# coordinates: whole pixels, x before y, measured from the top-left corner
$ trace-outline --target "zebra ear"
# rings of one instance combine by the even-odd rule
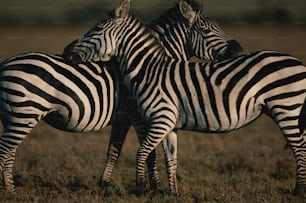
[[[123,18],[127,16],[130,10],[130,0],[123,0],[118,8],[115,9],[115,16],[118,20],[118,18]]]
[[[193,24],[194,20],[195,21],[197,13],[194,10],[190,4],[185,1],[180,1],[179,4],[179,8],[180,12],[185,19],[190,23],[188,24]]]

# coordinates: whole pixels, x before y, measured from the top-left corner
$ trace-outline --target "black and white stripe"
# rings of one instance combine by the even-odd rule
[[[74,65],[65,61],[62,57],[54,55],[39,53],[26,53],[10,58],[1,64],[0,75],[0,97],[1,119],[4,126],[4,132],[0,139],[0,165],[1,169],[4,174],[4,181],[6,189],[10,191],[14,190],[13,180],[11,172],[14,159],[14,155],[17,147],[36,125],[42,119],[56,128],[67,131],[74,132],[86,132],[98,130],[111,124],[115,110],[118,106],[118,100],[115,92],[120,92],[120,86],[115,83],[117,77],[114,71],[104,68],[105,63],[89,63],[78,65]]]
[[[0,140],[0,167],[4,175],[5,188],[10,191],[14,191],[12,168],[17,147],[37,123],[42,119],[56,128],[72,132],[87,132],[97,130],[109,125],[113,125],[108,152],[107,163],[101,178],[102,185],[108,185],[114,165],[119,156],[125,136],[132,120],[133,120],[141,142],[145,123],[133,115],[131,119],[129,110],[133,108],[133,104],[127,100],[129,94],[119,78],[118,71],[112,68],[116,65],[102,62],[74,65],[60,56],[41,53],[28,53],[15,56],[0,64],[0,91],[1,119],[4,125],[4,132]],[[154,32],[161,40],[174,35],[181,40],[169,48],[182,50],[186,46],[188,39],[186,21],[178,11],[178,6],[168,11],[170,24],[161,23],[156,27],[152,25],[152,32],[156,29],[160,32]],[[148,162],[151,183],[156,186],[159,181],[154,154]],[[187,58],[178,51],[168,51],[175,58]],[[232,52],[235,47],[230,47],[226,37],[223,41],[228,50]],[[72,44],[66,48],[66,53],[74,46]],[[175,42],[165,40],[164,45]],[[198,18],[193,23],[198,23]],[[224,49],[220,54],[224,55]],[[168,29],[163,31],[164,27]]]
[[[197,56],[201,59],[208,61],[223,60],[236,56],[242,53],[242,48],[238,42],[222,30],[216,22],[205,16],[201,12],[201,6],[195,2],[190,0],[188,1],[182,1],[176,6],[172,8],[152,24],[149,27],[151,32],[160,42],[165,49],[168,56],[186,61],[193,56]]]
[[[149,122],[147,136],[145,140],[140,147],[137,154],[137,180],[138,188],[140,192],[144,181],[144,165],[149,153],[163,140],[168,133],[176,129],[183,129],[207,132],[225,132],[240,128],[255,120],[263,113],[268,114],[280,128],[293,152],[297,160],[297,170],[296,193],[303,193],[306,188],[306,144],[304,138],[305,121],[306,67],[297,59],[289,55],[273,51],[261,51],[219,62],[199,63],[179,62],[168,57],[163,48],[142,23],[127,12],[126,7],[121,5],[115,11],[119,15],[100,24],[100,30],[95,30],[80,40],[71,55],[74,62],[98,59],[105,60],[112,54],[117,58],[123,80],[133,95],[137,100],[137,104],[143,118]],[[175,176],[176,170],[176,159],[167,161],[169,176],[170,194],[177,194],[176,180]],[[96,58],[92,58],[83,50],[83,45],[92,40],[90,37],[97,37],[102,45],[95,53]],[[168,142],[170,158],[172,153],[176,153],[175,144],[170,143],[176,141],[176,137]],[[126,0],[123,4],[130,2]]]

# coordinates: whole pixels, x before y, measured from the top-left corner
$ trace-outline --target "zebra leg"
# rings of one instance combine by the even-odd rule
[[[15,187],[13,177],[13,170],[12,172],[14,162],[15,160],[15,154],[16,150],[8,152],[8,153],[4,162],[3,167],[2,165],[3,170],[2,175],[4,188],[9,192],[15,192]]]
[[[288,135],[285,134],[286,139],[289,145],[292,150],[296,160],[296,185],[294,190],[293,195],[298,195],[305,196],[306,194],[306,145],[303,136],[299,133],[295,134],[292,134]],[[297,128],[293,128],[293,127],[289,130],[292,131],[299,131],[299,129]],[[285,129],[285,128],[281,128],[284,133]]]
[[[148,159],[146,161],[147,166],[148,170],[150,186],[151,190],[155,191],[157,192],[160,188],[160,184],[161,186],[159,175],[157,171],[156,153],[156,150],[153,150],[149,155]]]
[[[168,177],[169,191],[169,195],[171,195],[178,196],[177,181],[176,177],[177,161],[177,134],[173,131],[171,131],[162,141],[165,159],[165,161],[167,169]]]
[[[302,146],[304,147],[292,147],[293,152],[295,156],[297,164],[296,169],[296,185],[294,190],[293,195],[306,196],[306,146]]]
[[[35,119],[22,119],[11,122],[7,120],[2,120],[4,127],[4,132],[0,139],[0,171],[2,175],[4,187],[8,192],[15,192],[15,187],[14,183],[12,170],[15,159],[15,154],[18,146],[23,140],[30,132],[37,123],[38,121]]]
[[[120,155],[122,148],[124,142],[128,131],[130,127],[130,124],[113,124],[112,126],[108,149],[107,154],[106,164],[104,168],[103,174],[100,179],[99,184],[100,188],[106,189],[109,185],[113,170],[116,163]]]
[[[144,147],[142,146],[148,146],[146,140],[141,144],[141,145],[138,151],[137,150],[136,163],[136,193],[137,195],[141,195],[144,194],[145,182],[145,163],[153,164],[152,163],[152,159],[155,158],[155,148],[152,149]],[[159,177],[157,172],[156,171],[158,179],[156,180],[155,178],[155,181],[157,185],[158,188],[160,184],[160,182]],[[157,165],[155,159],[153,165]],[[150,183],[151,185],[152,188],[152,183]],[[154,157],[153,155],[154,153]],[[151,158],[151,162],[150,160]]]
[[[274,118],[284,135],[286,139],[288,144],[292,150],[296,160],[296,184],[295,189],[293,193],[295,195],[306,195],[306,143],[304,138],[305,134],[304,127],[306,123],[301,123],[300,115],[295,114],[300,111],[296,110],[297,111],[289,111],[286,109],[282,109],[278,108],[278,111],[274,110],[274,115],[276,115]]]
[[[139,148],[137,152],[136,161],[137,162],[136,167],[136,191],[137,195],[139,195],[143,194],[144,190],[145,174],[144,165],[150,154],[164,138],[167,134],[173,130],[175,126],[175,123],[171,121],[176,121],[175,116],[172,112],[167,111],[166,113],[158,112],[159,113],[157,117],[152,120],[149,126],[147,133],[147,135],[144,141]]]
[[[157,192],[160,188],[161,183],[160,182],[159,174],[157,171],[156,152],[155,148],[149,155],[148,159],[146,161],[146,166],[147,164],[149,179],[151,191],[152,190]],[[145,139],[147,128],[147,124],[141,117],[137,116],[133,122],[133,125],[137,133],[138,138],[140,145]]]

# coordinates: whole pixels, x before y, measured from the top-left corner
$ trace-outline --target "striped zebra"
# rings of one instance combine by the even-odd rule
[[[4,132],[0,139],[0,168],[3,175],[3,180],[6,190],[15,191],[12,172],[16,151],[18,146],[37,124],[40,120],[44,120],[55,128],[72,132],[86,132],[98,130],[109,125],[113,125],[108,152],[107,162],[101,180],[102,186],[106,186],[109,181],[114,164],[118,158],[126,135],[132,119],[141,143],[145,123],[133,112],[129,111],[134,103],[127,101],[128,93],[121,81],[117,70],[113,68],[117,64],[100,62],[74,65],[60,56],[56,55],[32,52],[18,55],[8,59],[0,64],[0,97],[1,119],[4,126]],[[214,51],[214,55],[219,58],[225,57],[230,54],[236,55],[240,51],[239,44],[215,28],[209,32],[210,27],[205,28],[206,32],[195,28],[186,22],[187,12],[199,17],[192,23],[197,24],[205,22],[209,26],[209,20],[202,17],[198,11],[192,9],[196,8],[196,4],[190,4],[183,2],[169,11],[169,18],[166,13],[163,19],[170,19],[165,23],[155,26],[151,26],[152,30],[159,30],[155,33],[161,40],[169,38],[167,34],[181,38],[177,43],[167,47],[182,50],[186,44],[190,45],[197,41],[189,42],[189,35],[195,35],[197,31],[200,39],[208,34],[211,41],[213,32],[216,37],[219,49]],[[148,162],[151,187],[158,185],[159,179],[156,169],[155,153]],[[187,58],[179,51],[169,51],[170,56],[180,58]],[[74,42],[64,50],[69,52]],[[187,48],[185,54],[192,53]],[[223,46],[220,45],[223,37]],[[162,44],[167,45],[167,40]],[[183,13],[183,17],[177,17]],[[201,49],[197,51],[204,53]],[[221,53],[216,55],[217,51]],[[205,48],[206,44],[201,48]]]
[[[128,12],[128,8],[129,1],[124,1],[115,11],[115,17],[107,19],[80,40],[75,46],[70,54],[73,63],[77,63],[92,60],[108,61],[110,57],[114,57],[118,60],[120,72],[124,82],[136,99],[141,116],[148,121],[147,135],[137,152],[137,191],[141,193],[144,180],[144,164],[150,152],[162,141],[169,132],[181,129],[205,132],[226,132],[240,128],[250,123],[264,113],[270,116],[280,128],[295,156],[297,165],[296,176],[296,183],[294,194],[304,194],[306,189],[306,145],[305,141],[306,113],[305,99],[306,93],[306,67],[297,59],[289,55],[274,51],[260,51],[217,62],[200,63],[184,62],[168,58],[163,48],[143,24]],[[173,159],[167,161],[167,168],[169,175],[169,194],[177,194],[176,174],[176,148],[175,148],[177,137],[173,136],[168,143],[169,149],[168,156]],[[97,41],[93,47],[93,38]],[[93,59],[93,52],[97,53]]]
[[[169,10],[153,23],[148,25],[150,31],[161,43],[165,48],[167,55],[180,60],[187,60],[194,55],[200,56],[199,58],[207,61],[216,60],[222,60],[239,55],[243,52],[243,50],[239,43],[220,28],[217,23],[206,17],[201,14],[201,5],[191,0],[186,1],[180,1],[179,3]],[[106,188],[109,184],[115,164],[119,157],[121,150],[128,128],[119,127],[123,124],[113,124],[107,155],[106,164],[100,182],[100,186]],[[149,172],[151,188],[157,188],[159,181],[158,175],[156,171],[156,165],[155,158],[149,158]],[[77,41],[73,41],[64,51],[64,55],[69,52]],[[139,126],[145,125],[140,121],[136,122],[140,122]],[[171,134],[170,132],[169,139],[171,139]],[[163,147],[166,149],[167,145]]]

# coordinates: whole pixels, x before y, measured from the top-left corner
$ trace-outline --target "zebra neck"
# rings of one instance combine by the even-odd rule
[[[135,85],[132,80],[136,79],[140,81],[146,77],[144,73],[151,72],[153,68],[157,71],[160,71],[161,67],[156,65],[165,60],[171,60],[166,54],[164,48],[160,45],[158,40],[149,32],[144,32],[140,34],[133,34],[133,41],[125,41],[125,43],[123,39],[123,44],[131,43],[131,46],[118,46],[122,48],[118,50],[118,55],[117,57],[122,78],[129,89],[133,92],[135,89]],[[129,40],[131,38],[126,38]]]
[[[187,43],[187,39],[186,32],[187,34],[187,29],[186,25],[181,17],[177,13],[177,11],[172,9],[169,14],[165,15],[162,19],[158,20],[156,24],[151,24],[149,27],[151,33],[159,40],[161,44],[165,49],[166,52],[169,57],[180,60],[186,61],[189,59],[189,55]]]
[[[189,55],[190,55],[189,51],[189,47],[186,40],[187,39],[186,32],[187,34],[186,28],[185,26],[181,26],[177,24],[178,25],[169,25],[171,26],[166,28],[168,29],[162,30],[165,28],[156,26],[157,27],[152,29],[152,34],[158,38],[161,44],[164,48],[168,56],[174,59],[186,61],[190,58]]]

